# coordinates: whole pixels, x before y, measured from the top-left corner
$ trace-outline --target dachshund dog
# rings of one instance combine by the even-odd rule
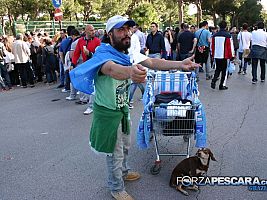
[[[177,177],[182,177],[187,176],[194,177],[205,176],[207,173],[209,166],[210,159],[214,161],[216,161],[216,160],[213,154],[210,149],[206,148],[202,148],[197,151],[196,155],[185,159],[178,164],[174,169],[172,173],[169,185],[172,187],[174,187],[183,194],[188,196],[189,194],[182,188],[182,184],[178,182],[177,181]],[[193,190],[198,190],[198,185],[194,185],[186,188]]]

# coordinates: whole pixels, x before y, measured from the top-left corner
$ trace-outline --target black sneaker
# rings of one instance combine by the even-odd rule
[[[65,86],[60,84],[61,85],[57,86],[57,88],[63,88]]]
[[[239,69],[238,74],[241,74],[243,72],[240,70]]]
[[[79,101],[81,100],[77,101],[76,100],[75,104],[82,105],[84,105],[88,103],[84,101]]]
[[[229,88],[226,86],[221,86],[220,85],[219,90],[227,90]]]

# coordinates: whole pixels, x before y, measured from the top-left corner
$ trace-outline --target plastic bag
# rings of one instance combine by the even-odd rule
[[[231,73],[233,73],[235,70],[235,66],[234,62],[229,62],[228,68],[228,72]]]

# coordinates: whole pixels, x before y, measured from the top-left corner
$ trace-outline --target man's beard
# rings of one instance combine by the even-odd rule
[[[121,52],[123,52],[127,51],[131,44],[130,37],[126,37],[122,39],[120,39],[116,38],[113,34],[111,37],[112,37],[113,45],[114,48]],[[129,39],[129,42],[125,42],[126,39]]]

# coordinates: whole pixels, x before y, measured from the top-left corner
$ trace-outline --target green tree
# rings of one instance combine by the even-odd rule
[[[246,0],[240,7],[238,10],[238,23],[240,27],[243,23],[249,23],[247,24],[252,25],[258,22],[259,21],[263,20],[259,13],[261,13],[261,12],[263,8],[259,1],[255,0]]]
[[[103,0],[102,7],[101,5],[100,11],[100,15],[102,20],[106,20],[111,17],[115,15],[120,15],[124,16],[126,13],[130,4],[132,3],[132,0],[126,0],[122,1],[118,0]]]
[[[132,12],[131,13],[130,17],[133,19],[140,25],[146,29],[150,26],[150,23],[154,21],[155,22],[160,22],[160,20],[158,16],[157,12],[153,5],[150,3],[143,3],[134,8]]]
[[[85,21],[89,20],[89,19],[91,15],[98,15],[100,18],[100,15],[99,15],[103,2],[103,0],[93,1],[95,0],[75,0],[75,2],[78,2],[81,7],[82,12],[81,12],[83,15],[83,20]]]

